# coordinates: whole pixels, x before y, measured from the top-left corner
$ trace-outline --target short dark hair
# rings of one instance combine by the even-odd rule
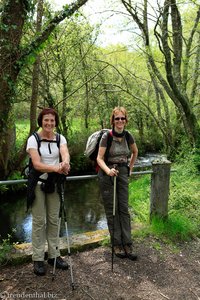
[[[59,118],[58,114],[55,109],[51,108],[43,108],[41,112],[39,113],[37,121],[38,121],[39,128],[40,127],[42,127],[42,120],[44,115],[51,114],[55,116],[55,124],[56,122],[55,126],[58,127],[59,123]]]

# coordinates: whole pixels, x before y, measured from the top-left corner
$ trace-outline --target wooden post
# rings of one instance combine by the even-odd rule
[[[151,222],[153,216],[157,216],[161,218],[167,219],[168,215],[168,204],[169,192],[170,178],[170,174],[171,162],[167,160],[156,160],[152,162],[152,168],[153,172],[151,178],[151,187],[150,208],[150,220]]]

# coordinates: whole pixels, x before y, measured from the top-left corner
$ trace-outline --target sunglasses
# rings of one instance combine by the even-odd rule
[[[126,117],[116,117],[113,119],[117,121],[122,120],[122,121],[126,120]]]

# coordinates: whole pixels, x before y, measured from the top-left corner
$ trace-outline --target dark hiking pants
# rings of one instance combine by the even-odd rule
[[[113,202],[114,182],[114,178],[105,174],[101,169],[98,174],[100,184],[100,188],[107,220],[108,227],[111,239],[114,243],[114,245],[127,245],[125,244],[132,245],[131,234],[131,228],[130,215],[128,209],[128,170],[126,166],[118,167],[119,173],[116,179],[116,208],[114,220],[114,241],[113,239]]]

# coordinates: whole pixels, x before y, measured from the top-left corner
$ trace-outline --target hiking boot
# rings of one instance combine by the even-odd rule
[[[46,271],[45,270],[44,262],[42,261],[34,261],[34,273],[39,276],[41,276],[45,275]]]
[[[114,246],[114,252],[117,257],[121,258],[125,258],[126,256],[126,252],[125,254],[124,250],[122,246]]]
[[[64,270],[67,270],[69,266],[68,266],[67,262],[66,262],[59,256],[60,257],[56,257],[56,264],[56,268]],[[49,259],[48,260],[48,264],[52,265],[53,267],[54,265],[54,261],[55,259],[53,258]]]
[[[124,248],[126,255],[126,257],[130,259],[131,260],[137,260],[137,255],[133,253],[133,249],[132,245],[125,245]]]

